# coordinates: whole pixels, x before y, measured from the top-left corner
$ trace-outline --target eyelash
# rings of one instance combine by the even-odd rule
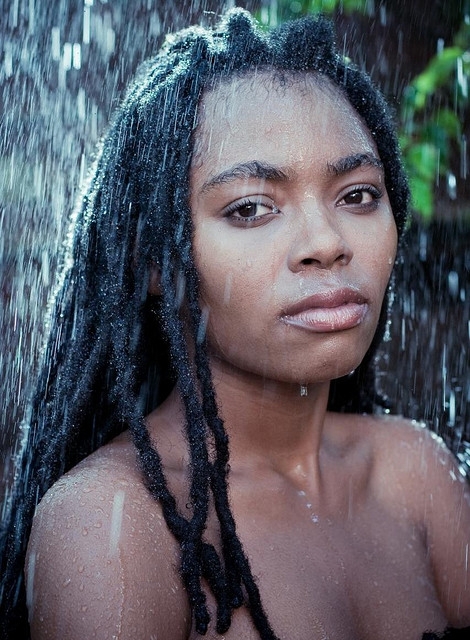
[[[248,226],[258,223],[268,216],[275,214],[279,214],[280,210],[271,202],[267,202],[262,199],[247,197],[240,201],[237,201],[227,206],[223,213],[223,216],[230,219],[237,224]],[[378,206],[380,200],[383,196],[383,192],[379,189],[369,184],[354,186],[340,198],[339,202],[352,195],[358,193],[368,193],[372,198],[371,202],[361,203],[346,203],[340,206],[353,207],[356,211],[360,210],[366,212],[375,210]],[[236,216],[235,214],[246,208],[260,206],[271,210],[266,213],[248,217]]]
[[[229,218],[237,224],[252,225],[264,219],[265,217],[280,213],[280,210],[272,202],[268,202],[258,198],[251,198],[247,197],[240,201],[237,201],[227,206],[223,213],[224,218]],[[271,210],[263,214],[251,216],[246,218],[241,216],[238,217],[234,215],[244,209],[251,207],[255,207],[257,206],[261,206]]]
[[[339,202],[352,195],[358,193],[368,193],[372,198],[371,202],[361,203],[346,203],[343,205],[336,205],[339,206],[354,207],[355,210],[361,210],[366,212],[375,210],[378,206],[380,201],[383,196],[383,191],[369,184],[365,184],[363,185],[358,185],[349,190],[340,198]]]

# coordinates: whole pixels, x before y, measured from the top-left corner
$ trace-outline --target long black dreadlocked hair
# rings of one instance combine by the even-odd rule
[[[205,634],[210,620],[200,579],[205,578],[217,601],[217,631],[222,634],[230,627],[232,610],[246,602],[261,639],[276,639],[262,606],[259,592],[237,533],[227,494],[228,439],[215,401],[199,303],[198,276],[192,257],[192,226],[189,205],[189,172],[199,105],[203,92],[218,82],[264,69],[290,74],[313,73],[325,76],[344,93],[370,130],[385,168],[385,182],[400,237],[404,229],[409,196],[391,117],[382,97],[365,74],[336,51],[331,23],[322,18],[306,18],[281,25],[266,34],[245,10],[237,9],[228,12],[213,30],[194,26],[168,38],[157,56],[144,65],[117,114],[100,151],[88,190],[75,216],[73,233],[51,316],[50,336],[44,356],[44,362],[9,502],[9,511],[2,532],[0,624],[3,638],[29,638],[23,571],[26,547],[34,509],[48,488],[67,470],[124,429],[130,428],[145,482],[153,497],[160,502],[167,525],[181,546],[181,576],[188,595],[198,633]],[[181,514],[167,484],[159,453],[151,444],[143,417],[162,401],[174,384],[178,385],[186,413],[186,436],[190,453],[190,500],[193,507],[191,518]],[[328,408],[339,411],[371,412],[377,404],[372,357],[384,333],[388,303],[385,299],[376,336],[362,364],[352,375],[332,382]],[[214,504],[221,531],[221,555],[203,539],[210,499]],[[162,295],[157,298],[147,295],[151,269],[156,263],[161,271]],[[185,327],[179,314],[183,298],[188,311]]]

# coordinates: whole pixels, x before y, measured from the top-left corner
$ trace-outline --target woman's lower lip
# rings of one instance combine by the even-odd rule
[[[342,331],[352,328],[358,325],[363,321],[368,309],[367,303],[354,303],[350,302],[336,307],[328,308],[313,308],[291,316],[283,316],[283,320],[286,324],[318,333]]]

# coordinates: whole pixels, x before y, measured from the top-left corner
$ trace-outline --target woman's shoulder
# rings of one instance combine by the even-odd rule
[[[133,511],[139,501],[152,501],[145,487],[137,463],[135,450],[129,438],[122,435],[108,444],[103,446],[83,460],[54,483],[41,500],[37,508],[34,521],[36,526],[39,521],[53,531],[54,525],[58,525],[66,518],[76,522],[98,512],[102,517],[102,522],[112,514],[120,500],[125,498],[127,511]]]
[[[430,430],[425,423],[393,415],[365,416],[356,417],[356,439],[368,442],[373,460],[376,479],[391,491],[402,489],[413,498],[413,488],[422,496],[424,491],[435,492],[437,487],[453,491],[457,485],[463,492],[468,485],[466,478],[466,471],[460,466],[456,457],[446,445],[442,437]]]
[[[434,477],[438,482],[442,482],[443,477],[448,477],[453,482],[459,481],[463,483],[466,473],[464,469],[459,467],[458,460],[445,443],[442,437],[435,433],[423,422],[412,420],[400,416],[384,415],[382,416],[364,416],[364,432],[371,441],[377,466],[382,466],[385,471],[390,472],[394,470],[406,479],[413,480],[421,479],[432,483]]]
[[[468,555],[470,547],[470,491],[467,472],[441,438],[420,423],[397,417],[367,418],[365,429],[373,443],[375,467],[373,486],[376,497],[400,519],[415,523],[417,531],[422,531],[439,599],[450,624],[457,627],[470,625],[470,582],[468,578]]]
[[[435,433],[423,422],[406,418],[398,415],[386,414],[373,415],[365,414],[344,414],[351,427],[351,440],[356,442],[367,441],[373,449],[373,455],[381,462],[397,456],[402,460],[402,464],[410,465],[416,471],[417,457],[423,464],[422,456],[441,456],[450,462],[456,459],[445,444],[443,438]]]
[[[441,466],[444,462],[452,468],[456,468],[456,459],[446,446],[442,438],[435,434],[422,422],[405,418],[401,416],[388,414],[379,415],[361,414],[334,414],[334,434],[336,439],[346,451],[358,451],[369,458],[375,471],[382,475],[392,473],[411,480],[423,473],[427,473],[431,467],[437,464]]]
[[[122,437],[92,454],[54,484],[38,505],[29,542],[26,567],[28,604],[34,637],[77,638],[106,635],[110,637],[151,637],[152,633],[167,638],[186,638],[190,619],[187,600],[181,588],[177,569],[179,549],[166,524],[159,505],[151,496],[143,483],[132,442]]]
[[[410,517],[420,522],[427,522],[431,516],[438,517],[438,504],[448,507],[441,511],[440,517],[454,505],[467,500],[469,486],[465,471],[454,454],[448,448],[441,437],[433,432],[423,423],[397,416],[387,415],[351,415],[343,414],[336,432],[341,434],[345,449],[354,453],[354,459],[368,460],[367,469],[369,485],[373,493],[382,505],[401,512],[406,511]]]

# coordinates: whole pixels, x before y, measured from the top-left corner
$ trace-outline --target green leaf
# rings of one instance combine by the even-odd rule
[[[311,13],[317,13],[321,12],[326,13],[333,13],[339,3],[338,0],[310,0],[308,10]]]
[[[412,208],[426,220],[430,220],[432,218],[434,207],[434,192],[432,184],[425,180],[417,176],[410,178],[410,185],[412,200]]]
[[[449,109],[440,109],[435,118],[436,124],[445,131],[449,138],[456,140],[460,139],[461,135],[462,124],[461,121],[454,111],[452,111]]]
[[[421,179],[433,182],[436,176],[439,158],[439,152],[435,145],[426,142],[424,143],[411,144],[407,149],[405,155],[405,161],[411,177],[420,177]]]
[[[415,78],[411,85],[415,92],[414,95],[410,91],[407,98],[412,100],[414,107],[418,110],[424,108],[427,98],[432,94],[440,87],[448,82],[450,77],[456,68],[458,58],[463,55],[464,51],[459,47],[448,47],[432,58],[425,70]]]

